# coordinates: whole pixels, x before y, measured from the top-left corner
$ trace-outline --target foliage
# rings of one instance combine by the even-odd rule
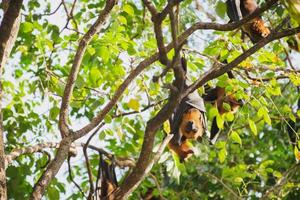
[[[294,149],[290,144],[286,129],[290,121],[300,117],[296,109],[296,103],[299,97],[297,88],[300,84],[299,69],[299,53],[291,50],[287,43],[288,37],[273,42],[246,59],[235,69],[236,79],[229,79],[226,74],[209,82],[210,85],[225,87],[228,93],[234,93],[237,98],[245,100],[245,105],[234,115],[230,114],[220,115],[212,104],[206,104],[209,125],[215,115],[223,135],[214,147],[205,140],[193,143],[196,155],[183,164],[166,149],[159,162],[130,198],[137,199],[151,188],[155,188],[153,194],[170,199],[233,199],[236,195],[243,198],[257,199],[263,196],[269,188],[277,184],[295,162]],[[61,99],[78,44],[79,40],[95,20],[100,10],[104,7],[105,1],[95,1],[81,0],[77,2],[73,14],[73,19],[66,20],[66,14],[62,5],[56,13],[51,13],[59,6],[59,1],[45,1],[29,0],[24,4],[22,22],[16,43],[3,77],[4,99],[3,115],[6,145],[5,149],[8,154],[13,148],[24,147],[47,141],[55,141],[59,139],[58,121]],[[75,130],[83,126],[99,112],[109,100],[128,74],[142,61],[157,51],[157,47],[150,15],[140,0],[121,0],[114,9],[105,29],[95,36],[87,48],[71,100],[69,122]],[[143,140],[146,124],[160,109],[168,97],[169,91],[166,86],[173,82],[174,74],[170,72],[156,84],[152,78],[161,74],[163,67],[158,61],[145,69],[130,85],[114,107],[105,118],[105,125],[94,139],[93,143],[119,157],[138,158]],[[230,62],[253,45],[249,40],[242,41],[240,31],[225,32],[201,30],[192,35],[184,46],[184,54],[188,61],[188,75],[190,80],[195,80],[210,68],[216,59]],[[28,198],[34,184],[41,174],[48,157],[42,154],[34,154],[20,156],[7,170],[8,186],[8,194],[10,199]],[[203,9],[195,7],[195,1],[187,0],[180,4],[180,33],[196,22],[214,20],[219,23],[227,23],[226,9],[224,1],[219,0],[199,1]],[[64,166],[62,171],[51,183],[47,190],[47,199],[76,199],[83,198],[79,190],[73,186]],[[300,197],[299,191],[300,177],[296,172],[273,197],[281,199],[296,199]],[[85,193],[89,191],[88,177],[84,158],[71,160],[73,175]],[[282,4],[264,13],[264,18],[272,28],[276,26],[289,14]],[[89,151],[92,173],[96,175],[99,157],[95,152]],[[172,41],[168,30],[170,22],[167,18],[163,23],[166,44]],[[155,137],[157,146],[165,136],[165,131],[161,128]],[[167,1],[153,1],[157,9],[162,9]],[[122,181],[128,170],[119,169],[118,178]],[[73,1],[66,1],[67,9],[71,9]],[[135,113],[128,115],[119,115],[129,112]],[[199,88],[199,93],[203,93],[203,88]],[[173,56],[172,50],[167,56]],[[212,14],[216,19],[211,19]]]

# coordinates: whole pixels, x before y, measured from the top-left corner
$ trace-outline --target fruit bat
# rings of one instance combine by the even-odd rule
[[[257,0],[228,0],[226,1],[227,9],[227,14],[230,19],[230,22],[234,22],[238,21],[247,16],[253,13],[258,7],[256,1]],[[250,39],[253,43],[256,43],[270,34],[270,31],[268,27],[266,27],[264,22],[260,16],[258,16],[253,19],[247,22],[242,26],[242,30]]]

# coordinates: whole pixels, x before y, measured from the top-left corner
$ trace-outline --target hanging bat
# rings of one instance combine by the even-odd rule
[[[189,146],[187,140],[196,140],[202,137],[207,128],[206,112],[203,99],[199,95],[196,90],[195,92],[190,93],[187,97],[183,98],[179,105],[174,111],[172,117],[169,119],[171,131],[171,134],[175,134],[174,135],[169,144],[169,148],[171,149],[179,156],[181,161],[185,160],[193,154],[193,152]],[[184,58],[182,58],[181,66],[185,72],[187,71],[186,62]],[[188,88],[187,80],[184,87],[184,88]]]
[[[171,134],[175,134],[174,135],[175,140],[179,146],[182,139],[192,139],[196,140],[200,137],[202,137],[203,133],[207,130],[206,111],[203,100],[200,96],[197,91],[193,91],[195,92],[190,93],[187,97],[183,98],[178,107],[174,111],[172,116],[169,120],[171,127]],[[185,73],[187,71],[186,60],[183,57],[182,59],[181,65]],[[189,87],[188,86],[187,80],[184,87],[185,88]]]
[[[234,22],[238,21],[247,16],[253,13],[258,7],[256,1],[257,0],[228,0],[226,1],[227,9],[227,14],[230,19],[230,22]],[[246,23],[242,26],[242,30],[250,39],[253,43],[256,43],[270,34],[270,31],[268,27],[266,27],[264,22],[260,15],[258,16]]]
[[[113,163],[109,163],[102,158],[102,155],[101,158],[101,190],[100,199],[111,200],[115,199],[113,195],[111,195],[116,188],[118,187],[118,183],[116,177],[115,171],[115,167]]]

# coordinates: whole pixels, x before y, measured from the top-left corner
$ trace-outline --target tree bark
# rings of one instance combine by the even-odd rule
[[[2,103],[2,86],[1,82],[2,76],[2,72],[5,65],[9,56],[16,39],[19,28],[21,16],[20,18],[20,12],[22,5],[23,0],[15,0],[11,1],[7,0],[3,0],[2,3],[4,12],[4,16],[0,26],[0,200],[6,200],[7,198],[6,178],[5,169],[5,163],[4,140],[3,126]]]

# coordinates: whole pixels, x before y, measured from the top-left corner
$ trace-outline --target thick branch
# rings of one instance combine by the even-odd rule
[[[140,175],[139,176],[141,177],[134,176],[137,175],[133,172],[124,180],[122,185],[116,191],[116,199],[126,199],[128,195],[132,193],[138,186],[146,176],[151,170],[153,166],[159,159],[166,146],[172,138],[174,136],[170,133],[163,141],[155,154],[153,152],[151,156],[146,156],[149,163],[143,166],[143,169],[139,169],[138,165],[134,169],[135,172],[139,171]],[[139,165],[140,164],[141,155],[140,158],[138,162]],[[138,179],[134,182],[133,180],[134,178]],[[128,188],[128,190],[124,189]],[[143,147],[145,146],[144,144]],[[128,186],[126,185],[129,184]]]
[[[9,1],[7,0],[3,0],[2,5],[4,9],[4,14],[3,19],[0,26],[0,78],[1,76],[0,85],[0,199],[3,200],[7,198],[6,178],[5,169],[5,159],[4,144],[3,123],[2,102],[2,95],[3,97],[2,88],[2,71],[5,65],[13,47],[18,34],[20,22],[21,14],[21,9],[23,1],[21,0],[13,0]]]
[[[69,150],[71,145],[71,141],[67,138],[64,138],[60,143],[60,145],[58,149],[57,154],[53,160],[50,163],[45,171],[39,179],[37,183],[35,185],[32,193],[30,199],[35,199],[33,200],[41,199],[43,194],[45,191],[50,182],[55,176],[59,170],[62,164],[68,156],[69,154]]]
[[[5,12],[3,19],[1,23],[0,30],[0,68],[3,68],[6,63],[16,39],[19,30],[20,20],[20,13],[23,1],[24,0],[16,0],[12,1],[9,1],[8,6],[6,9],[5,6],[7,2],[3,1]]]

